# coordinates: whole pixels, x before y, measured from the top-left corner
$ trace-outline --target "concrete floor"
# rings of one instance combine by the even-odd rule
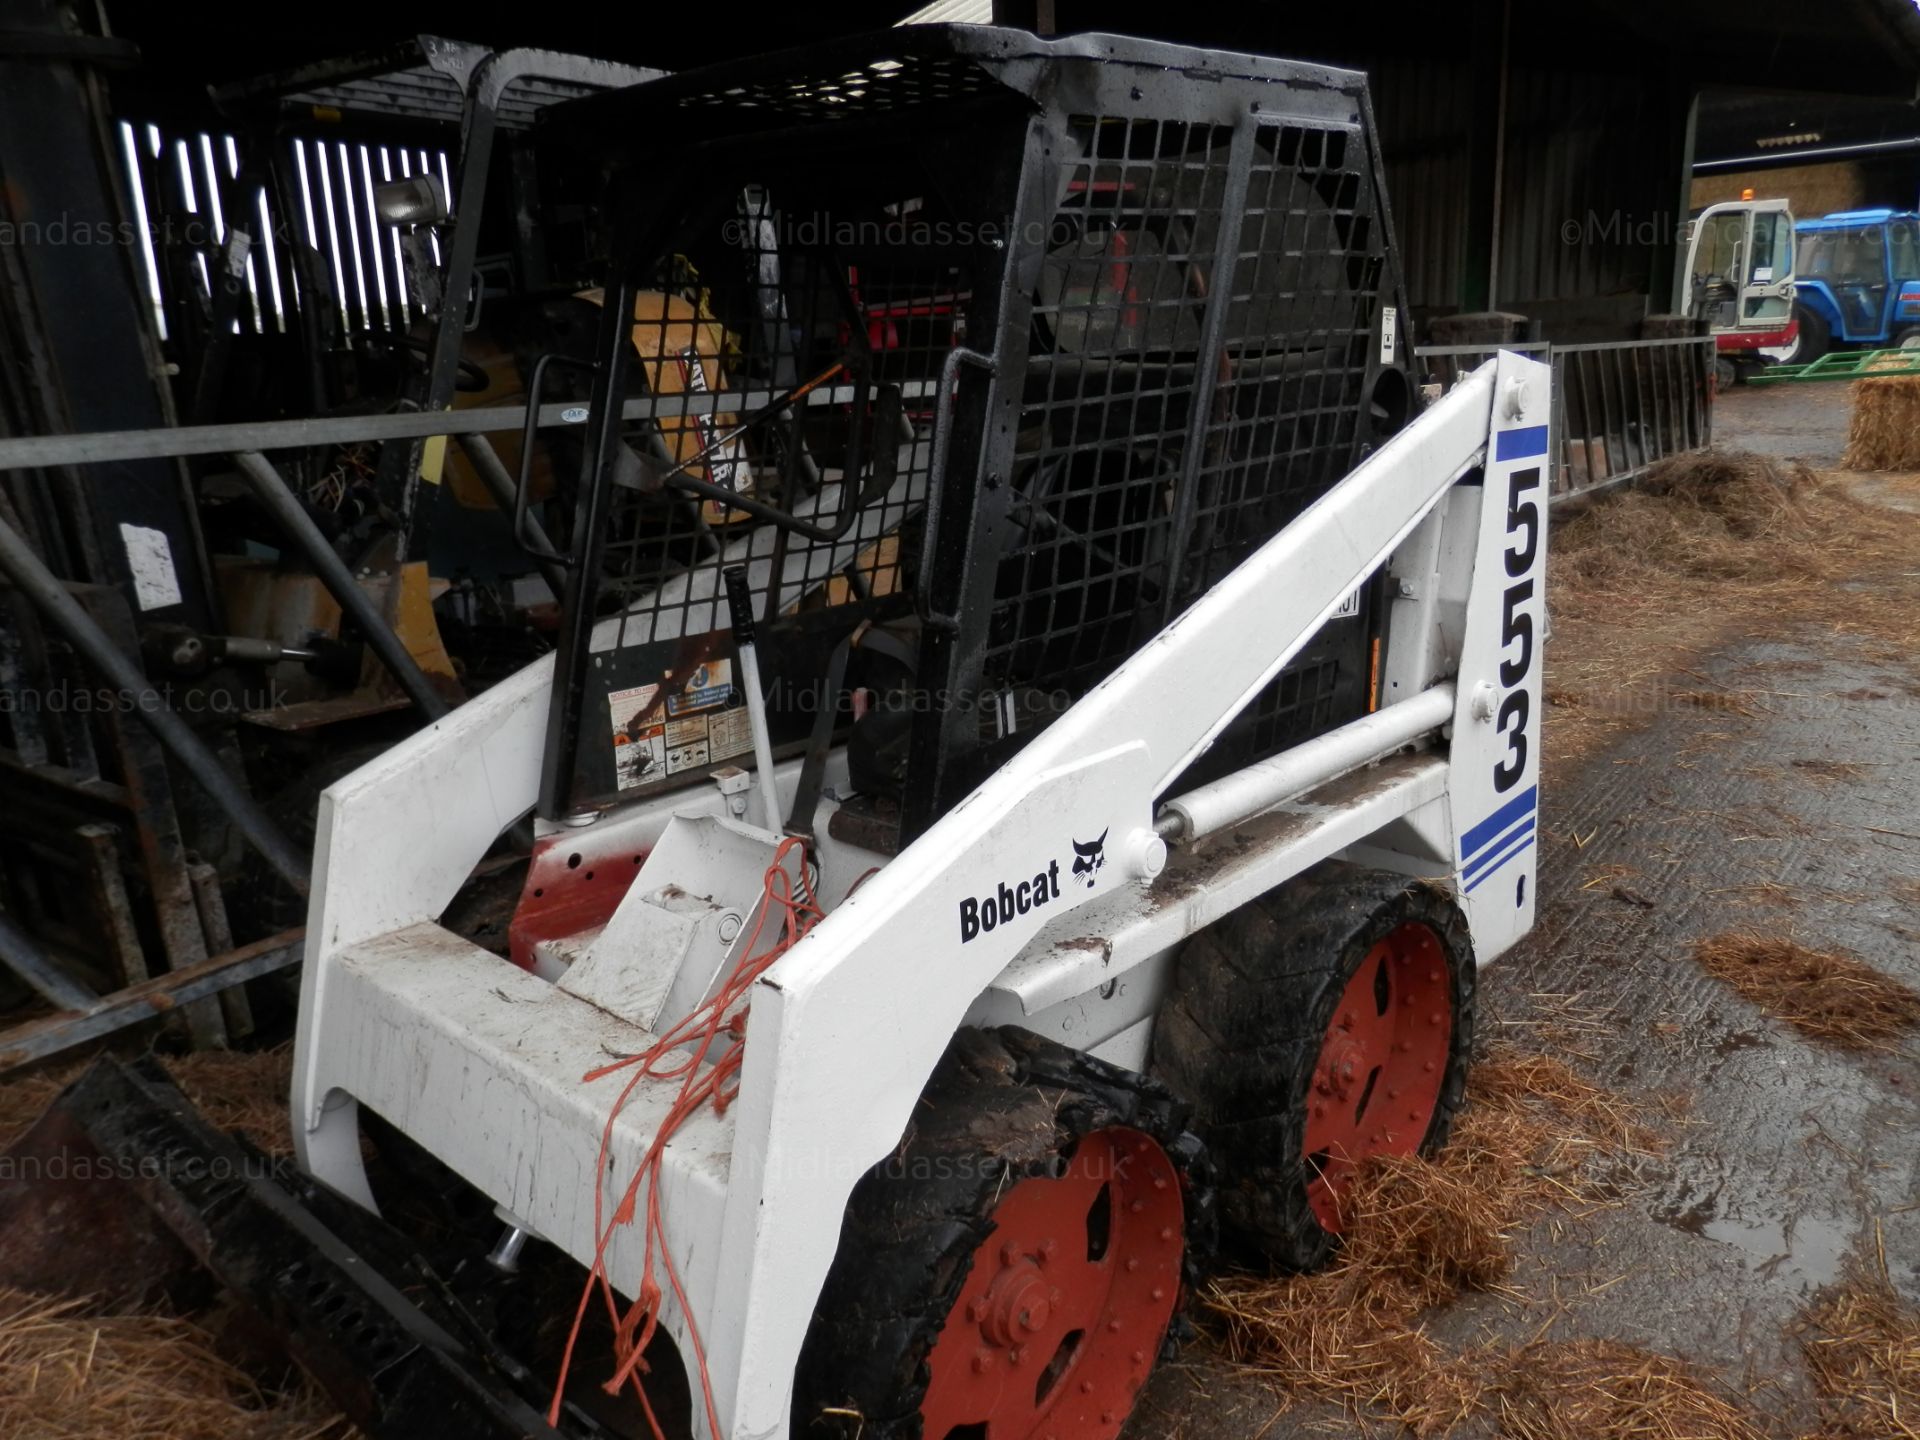
[[[1735,386],[1715,397],[1713,435],[1719,446],[1745,449],[1782,459],[1799,459],[1818,468],[1838,467],[1845,447],[1850,387],[1843,383],[1818,382]]]
[[[1578,1064],[1627,1096],[1682,1095],[1690,1108],[1667,1157],[1642,1177],[1628,1202],[1580,1221],[1538,1227],[1524,1241],[1514,1284],[1537,1303],[1472,1296],[1431,1318],[1432,1334],[1451,1344],[1531,1338],[1551,1318],[1554,1338],[1616,1337],[1714,1366],[1783,1435],[1806,1433],[1813,1416],[1787,1326],[1814,1290],[1834,1279],[1851,1247],[1872,1247],[1878,1225],[1895,1285],[1920,1302],[1920,1046],[1859,1058],[1821,1048],[1767,1018],[1695,967],[1688,953],[1694,939],[1734,928],[1787,931],[1813,946],[1843,948],[1920,987],[1920,889],[1897,890],[1920,875],[1920,665],[1876,663],[1848,645],[1791,640],[1708,644],[1684,684],[1755,693],[1752,717],[1668,704],[1545,793],[1541,920],[1533,937],[1483,977],[1482,1034],[1525,1036],[1527,1025],[1565,1006],[1597,1018]],[[1155,1380],[1127,1434],[1142,1440],[1178,1435],[1229,1440],[1352,1432],[1351,1420],[1310,1405],[1280,1415],[1264,1385],[1232,1372],[1203,1339]],[[1845,443],[1845,386],[1742,387],[1723,397],[1714,422],[1717,442],[1832,467]],[[1791,888],[1798,902],[1785,908],[1760,902],[1756,886],[1771,880]],[[1644,904],[1622,901],[1594,877],[1615,874]],[[1821,760],[1863,766],[1857,777],[1822,777]]]

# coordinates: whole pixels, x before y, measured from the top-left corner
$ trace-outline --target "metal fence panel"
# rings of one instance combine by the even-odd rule
[[[1558,497],[1604,489],[1640,477],[1654,462],[1710,445],[1714,346],[1712,337],[1683,337],[1551,346],[1550,355],[1556,386],[1555,424],[1559,464],[1554,493]]]
[[[1551,447],[1555,460],[1552,490],[1555,501],[1608,488],[1639,478],[1656,461],[1711,445],[1714,341],[1708,336],[1560,345],[1538,342],[1511,345],[1422,347],[1415,351],[1423,379],[1443,391],[1503,348],[1523,353],[1551,364],[1555,389]]]
[[[1439,386],[1439,393],[1443,393],[1502,350],[1512,351],[1545,362],[1551,349],[1547,342],[1519,342],[1506,345],[1458,345],[1417,347],[1415,351],[1416,368],[1424,384]]]

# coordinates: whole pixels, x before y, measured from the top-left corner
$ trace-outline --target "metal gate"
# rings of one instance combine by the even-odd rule
[[[1554,498],[1561,499],[1606,489],[1634,480],[1660,459],[1710,446],[1715,352],[1712,336],[1569,344],[1535,342],[1502,347],[1470,346],[1420,347],[1415,356],[1423,378],[1443,389],[1503,348],[1516,350],[1552,364],[1556,399],[1553,422]]]

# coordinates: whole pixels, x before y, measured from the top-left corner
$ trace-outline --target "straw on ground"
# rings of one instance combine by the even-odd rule
[[[1211,1285],[1205,1303],[1223,1325],[1229,1353],[1292,1399],[1333,1400],[1360,1416],[1390,1421],[1418,1436],[1439,1436],[1476,1421],[1518,1440],[1755,1440],[1743,1410],[1695,1369],[1671,1357],[1604,1341],[1548,1342],[1450,1352],[1426,1333],[1424,1314],[1468,1291],[1499,1291],[1509,1282],[1515,1233],[1550,1210],[1585,1212],[1617,1200],[1621,1172],[1658,1152],[1661,1143],[1638,1110],[1552,1057],[1499,1046],[1475,1067],[1467,1106],[1452,1141],[1437,1158],[1393,1157],[1371,1161],[1349,1196],[1346,1241],[1333,1267],[1322,1274],[1281,1278],[1227,1276]]]
[[[1920,993],[1847,953],[1811,948],[1783,934],[1741,930],[1698,940],[1694,954],[1701,966],[1761,1009],[1815,1039],[1848,1050],[1887,1049],[1920,1022]]]
[[[91,1313],[83,1300],[49,1298],[0,1287],[0,1440],[97,1440],[103,1436],[163,1436],[170,1440],[341,1440],[346,1429],[326,1405],[302,1387],[289,1394],[269,1394],[220,1353],[215,1337],[193,1321],[161,1314],[109,1315]]]

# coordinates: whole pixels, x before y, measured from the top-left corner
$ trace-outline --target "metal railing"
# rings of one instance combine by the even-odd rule
[[[1524,353],[1551,365],[1555,391],[1551,444],[1554,466],[1551,491],[1556,501],[1599,491],[1634,480],[1659,460],[1710,445],[1714,344],[1711,336],[1683,337],[1573,344],[1535,342],[1503,346],[1435,346],[1415,349],[1423,379],[1447,388],[1502,348]]]
[[[1509,345],[1441,345],[1416,347],[1414,353],[1418,378],[1422,383],[1437,384],[1442,394],[1503,349],[1545,362],[1549,359],[1550,345],[1546,342],[1517,342]]]

